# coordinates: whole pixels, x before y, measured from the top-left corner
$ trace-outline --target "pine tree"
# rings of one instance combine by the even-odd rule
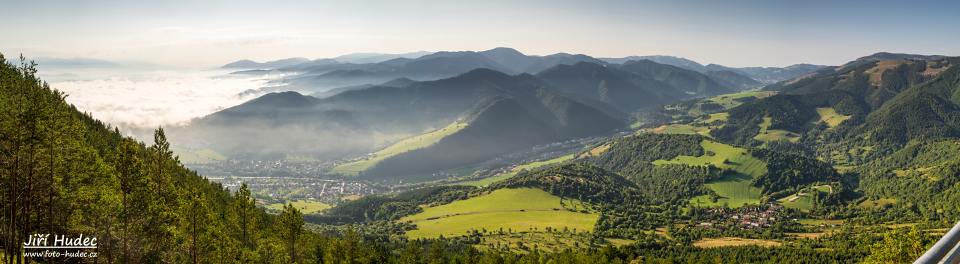
[[[301,212],[291,204],[287,204],[278,219],[278,223],[282,237],[285,241],[290,259],[299,264],[299,260],[297,252],[297,245],[304,230],[303,229],[304,221]]]
[[[251,193],[246,183],[242,183],[239,189],[235,192],[234,201],[234,209],[236,216],[237,236],[243,247],[249,249],[254,249],[255,245],[253,239],[257,224],[255,199],[251,197]]]
[[[139,144],[130,139],[124,139],[121,143],[117,152],[119,157],[117,167],[119,178],[121,191],[122,209],[121,213],[123,234],[122,235],[123,242],[122,251],[122,260],[125,264],[131,261],[129,257],[130,223],[130,215],[128,198],[133,192],[135,187],[140,185],[139,179],[141,178],[140,173],[143,169],[143,164],[138,152]]]

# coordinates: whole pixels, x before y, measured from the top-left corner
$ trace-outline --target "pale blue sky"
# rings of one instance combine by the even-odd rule
[[[20,53],[36,57],[83,57],[117,61],[133,61],[168,65],[213,66],[243,58],[263,60],[297,56],[312,58],[330,57],[353,52],[405,52],[421,50],[482,50],[500,46],[512,47],[529,54],[580,53],[601,57],[662,54],[686,57],[704,63],[716,63],[734,66],[783,66],[796,63],[838,64],[879,51],[953,55],[960,55],[960,1],[509,1],[101,1],[3,1],[0,5],[0,51],[10,57]]]

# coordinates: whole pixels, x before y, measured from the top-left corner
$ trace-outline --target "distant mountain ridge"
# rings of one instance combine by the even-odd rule
[[[287,58],[278,60],[263,62],[258,62],[250,60],[241,60],[229,63],[220,67],[226,69],[270,69],[294,65],[308,62],[311,60],[304,58]]]
[[[601,58],[601,59],[610,63],[619,64],[623,64],[629,61],[633,61],[648,60],[662,64],[666,64],[700,72],[705,72],[709,70],[703,65],[695,61],[681,57],[658,55],[651,55],[647,56],[630,56],[619,58]]]
[[[763,86],[764,84],[745,75],[734,71],[726,70],[716,70],[714,71],[707,71],[702,73],[708,76],[722,85],[726,87],[730,87],[735,88],[739,90],[746,90]]]
[[[670,65],[703,73],[722,71],[732,72],[754,80],[764,84],[769,84],[790,79],[812,72],[826,66],[807,64],[796,64],[785,67],[744,67],[740,68],[723,66],[718,64],[710,64],[704,65],[692,60],[680,57],[660,55],[652,55],[648,56],[631,56],[619,58],[601,58],[605,61],[616,64],[623,64],[629,61],[647,60],[662,64]],[[743,79],[743,77],[736,77],[730,76],[730,73],[724,73],[725,77],[718,77],[730,80],[736,79],[741,80],[729,84],[740,87],[758,87],[749,81]]]
[[[600,135],[625,127],[629,113],[645,108],[676,102],[684,99],[728,93],[735,90],[723,87],[705,75],[694,71],[647,61],[633,62],[622,65],[604,65],[581,60],[571,65],[560,63],[535,75],[524,73],[512,75],[486,68],[475,69],[453,77],[431,81],[417,81],[400,78],[378,85],[347,86],[328,93],[318,93],[321,99],[294,92],[272,93],[199,119],[176,133],[184,141],[192,140],[233,156],[296,154],[329,158],[375,150],[377,146],[444,126],[458,120],[471,122],[464,129],[441,140],[433,146],[388,158],[361,175],[380,179],[391,171],[418,175],[475,162],[536,145],[567,139]],[[514,67],[539,67],[539,62],[582,58],[575,55],[552,57],[517,57],[508,50],[498,50],[502,56],[487,60],[481,53],[436,53],[414,60],[422,63],[466,59],[499,67],[498,61],[527,60],[530,64],[515,64]],[[366,74],[361,70],[328,72],[338,74]],[[459,152],[439,151],[443,149],[464,149]],[[434,159],[442,152],[444,159]]]
[[[264,91],[273,91],[292,90],[307,94],[329,94],[325,92],[336,88],[376,84],[399,78],[406,78],[419,81],[440,79],[452,77],[474,69],[486,68],[510,74],[530,73],[535,74],[557,65],[570,65],[580,62],[588,62],[601,65],[625,64],[631,61],[647,60],[661,64],[670,65],[704,74],[725,88],[739,90],[750,89],[800,76],[822,68],[822,66],[801,64],[781,68],[771,67],[755,67],[735,68],[712,64],[706,65],[684,58],[660,55],[646,56],[631,56],[620,58],[596,58],[582,54],[559,53],[545,56],[527,55],[511,48],[500,47],[482,51],[457,51],[417,52],[398,54],[365,53],[349,54],[329,59],[308,60],[301,58],[294,58],[261,63],[245,60],[228,64],[223,68],[240,69],[255,69],[260,71],[239,71],[238,74],[286,73],[286,77],[273,81],[271,88]]]
[[[638,61],[629,61],[621,65],[619,69],[626,71],[648,76],[652,78],[669,84],[680,89],[687,94],[701,96],[709,96],[733,92],[734,88],[724,87],[714,80],[709,77],[698,72],[671,65],[661,64],[648,60],[640,60]]]
[[[420,57],[431,54],[433,52],[425,51],[416,51],[418,52],[401,53],[397,54],[379,53],[352,53],[339,56],[332,58],[334,60],[341,63],[353,63],[357,64],[372,63],[377,63],[400,58],[406,58],[411,59]]]

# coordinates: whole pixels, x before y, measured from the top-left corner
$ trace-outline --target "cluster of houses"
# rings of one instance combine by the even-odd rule
[[[718,226],[736,226],[745,229],[751,229],[769,227],[779,220],[783,220],[782,210],[783,206],[773,203],[759,206],[746,206],[734,209],[724,207],[707,209],[707,213],[711,214],[710,220],[699,222],[698,226],[708,228]]]

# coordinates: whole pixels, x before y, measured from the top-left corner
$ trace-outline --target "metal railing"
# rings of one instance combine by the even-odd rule
[[[948,231],[938,242],[913,263],[916,264],[923,264],[946,263],[953,264],[960,263],[960,236],[960,221],[955,226]]]

